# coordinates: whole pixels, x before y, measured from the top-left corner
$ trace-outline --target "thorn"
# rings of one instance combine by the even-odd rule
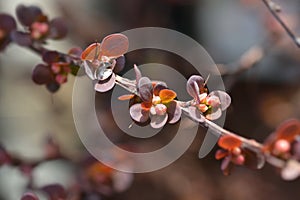
[[[128,127],[129,129],[132,128],[132,127],[134,123],[133,121]]]
[[[204,84],[204,86],[207,85],[208,81],[210,77],[210,74],[208,74],[208,76],[205,81]]]

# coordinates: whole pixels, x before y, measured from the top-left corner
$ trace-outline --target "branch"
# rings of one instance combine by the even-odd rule
[[[292,30],[288,27],[283,20],[278,14],[281,10],[281,7],[277,4],[275,3],[271,0],[262,0],[263,2],[266,6],[270,12],[273,16],[283,28],[290,38],[291,38],[298,48],[300,48],[300,38],[295,35]]]

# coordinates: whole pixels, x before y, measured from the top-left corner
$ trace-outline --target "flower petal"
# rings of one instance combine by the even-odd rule
[[[159,128],[163,127],[166,123],[168,119],[168,117],[167,113],[163,115],[151,115],[150,117],[151,121],[150,123],[151,127],[158,129]]]
[[[90,79],[95,80],[94,74],[93,71],[95,70],[95,66],[94,68],[93,63],[88,60],[84,60],[82,64],[83,68],[84,66],[85,72]]]
[[[208,98],[213,96],[217,96],[219,99],[221,104],[220,106],[222,111],[226,110],[229,106],[231,103],[231,98],[226,92],[218,90],[214,91],[212,91],[208,96]]]
[[[115,83],[115,74],[113,73],[110,78],[102,81],[100,81],[97,83],[95,85],[94,89],[99,92],[105,92],[110,90],[114,87]]]
[[[145,102],[151,102],[153,97],[153,89],[151,81],[148,77],[143,77],[139,80],[138,85],[138,91],[141,99]]]
[[[173,124],[179,121],[181,117],[182,111],[180,107],[177,102],[173,101],[172,101],[166,106],[168,107],[167,111],[169,116],[168,115],[169,121],[168,123]]]
[[[112,34],[107,36],[102,40],[101,49],[102,55],[104,55],[108,57],[111,57],[116,58],[124,54],[128,51],[129,43],[128,39],[125,35],[121,34]]]
[[[149,111],[147,111],[143,110],[141,104],[135,104],[131,106],[130,109],[129,108],[131,118],[135,121],[143,123],[147,121],[149,118]]]
[[[177,95],[174,91],[168,89],[164,89],[159,92],[159,96],[162,102],[163,103],[167,103],[173,100]]]

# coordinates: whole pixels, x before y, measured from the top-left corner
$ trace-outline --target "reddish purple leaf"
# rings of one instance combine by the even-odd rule
[[[197,100],[197,103],[201,103],[200,102],[199,96],[202,89],[203,87],[204,89],[204,80],[201,76],[197,75],[194,75],[192,76],[188,79],[186,87],[187,91],[189,94],[190,95]]]
[[[152,128],[157,128],[155,129],[161,128],[165,125],[168,119],[168,117],[167,113],[163,115],[151,115],[150,120],[151,118],[151,120],[150,124]]]
[[[29,33],[26,33],[18,31],[13,31],[11,34],[11,39],[16,43],[21,46],[28,46],[32,44],[32,39]]]
[[[109,57],[116,58],[124,54],[128,51],[129,43],[128,39],[125,35],[121,34],[112,34],[107,36],[102,40],[101,47],[101,51],[102,55]]]
[[[169,121],[170,122],[168,123],[173,124],[179,121],[181,117],[182,111],[180,107],[177,102],[173,101],[172,101],[166,106],[168,107],[167,111],[169,116],[168,115]]]
[[[208,98],[212,96],[214,96],[218,97],[221,103],[221,105],[220,106],[222,111],[226,110],[229,106],[231,103],[231,98],[226,92],[218,90],[214,91],[212,91],[208,96]]]
[[[107,79],[102,81],[98,81],[98,83],[96,83],[94,89],[99,92],[106,92],[110,90],[114,87],[115,83],[115,74],[113,73],[110,78]]]
[[[43,14],[40,8],[35,6],[29,6],[19,5],[16,9],[16,13],[17,17],[21,24],[25,26],[29,26],[35,21],[39,19]]]
[[[39,198],[34,194],[30,192],[23,194],[23,197],[22,195],[21,200],[39,200]]]
[[[139,122],[143,123],[147,121],[149,118],[149,111],[146,111],[142,109],[142,105],[140,104],[135,104],[131,106],[129,112],[130,110],[130,115],[133,120]]]
[[[140,98],[145,102],[151,102],[153,97],[153,90],[152,83],[150,79],[146,77],[143,77],[139,80],[138,85],[138,91],[140,95]]]
[[[56,51],[47,51],[43,53],[42,57],[43,61],[49,64],[51,64],[55,62],[58,62],[59,60],[59,53]]]
[[[44,187],[40,189],[43,191],[49,196],[50,200],[58,200],[65,199],[67,195],[66,196],[66,192],[65,190],[61,185],[57,184],[54,184],[45,186]]]
[[[125,66],[125,56],[121,56],[116,59],[116,63],[114,68],[114,72],[117,73],[121,72],[124,68]]]
[[[54,78],[49,67],[45,65],[41,64],[38,64],[34,69],[32,75],[32,80],[37,84],[45,84],[49,83],[54,80]]]
[[[189,109],[189,112],[192,118],[199,122],[203,122],[204,121],[203,117],[201,113],[196,107],[192,106],[191,106],[187,109]]]
[[[64,19],[60,18],[56,18],[50,21],[50,30],[49,37],[55,39],[59,39],[63,38],[67,35],[68,31],[68,28],[66,23]]]
[[[11,31],[16,29],[16,23],[13,17],[7,14],[0,14],[0,29],[4,31],[6,32],[4,33],[8,33],[11,32]]]

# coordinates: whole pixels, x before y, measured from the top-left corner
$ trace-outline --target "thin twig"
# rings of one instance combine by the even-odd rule
[[[300,38],[296,36],[293,32],[278,14],[281,10],[280,6],[272,1],[273,0],[262,0],[263,2],[266,6],[270,12],[273,16],[283,28],[285,31],[297,46],[299,49],[300,47]]]

